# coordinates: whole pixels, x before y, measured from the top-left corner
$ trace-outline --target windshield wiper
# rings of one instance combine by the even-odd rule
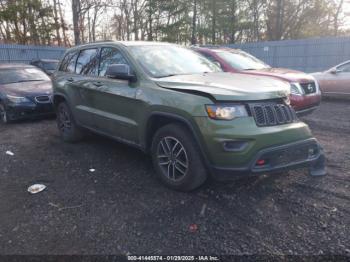
[[[22,82],[26,82],[39,81],[44,81],[44,79],[31,79],[29,80],[21,80],[17,81],[18,83]]]
[[[155,78],[162,78],[176,76],[183,75],[187,75],[202,74],[207,74],[212,72],[206,71],[203,72],[189,73],[175,74],[171,74],[158,76]]]
[[[179,74],[169,74],[165,75],[158,76],[155,78],[162,78],[174,76],[181,75]]]

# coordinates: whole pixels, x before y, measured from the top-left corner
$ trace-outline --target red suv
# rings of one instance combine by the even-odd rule
[[[192,49],[201,54],[221,67],[223,71],[227,72],[238,73],[253,75],[273,77],[285,81],[289,83],[291,88],[291,93],[290,98],[291,104],[296,111],[298,115],[310,113],[319,106],[321,99],[321,93],[317,82],[313,76],[299,71],[281,68],[273,68],[263,62],[255,57],[243,51],[235,49],[225,48],[204,48],[196,47]]]

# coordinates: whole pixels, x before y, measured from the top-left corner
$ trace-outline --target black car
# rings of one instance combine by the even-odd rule
[[[52,102],[52,83],[50,78],[45,73],[33,66],[22,64],[0,64],[0,122],[6,123],[15,120],[44,116],[53,115],[54,113]]]
[[[59,60],[49,59],[38,59],[36,60],[32,60],[30,63],[30,64],[39,68],[43,71],[48,75],[52,75],[52,74],[56,69],[59,63]]]

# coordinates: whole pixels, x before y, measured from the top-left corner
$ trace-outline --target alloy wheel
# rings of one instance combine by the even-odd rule
[[[161,169],[163,174],[170,180],[176,182],[182,180],[186,175],[188,171],[189,166],[189,162],[185,147],[181,143],[178,139],[168,136],[161,139],[158,145],[157,154],[158,163]]]

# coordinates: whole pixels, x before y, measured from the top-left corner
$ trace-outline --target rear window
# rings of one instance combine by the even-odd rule
[[[99,63],[98,56],[98,49],[86,49],[81,51],[77,60],[75,72],[78,74],[89,75],[97,75],[98,73],[98,61]]]
[[[71,52],[67,54],[66,55],[63,59],[61,63],[60,68],[59,70],[62,71],[72,73],[76,72],[75,71],[75,67],[76,61],[78,54],[78,52]]]

